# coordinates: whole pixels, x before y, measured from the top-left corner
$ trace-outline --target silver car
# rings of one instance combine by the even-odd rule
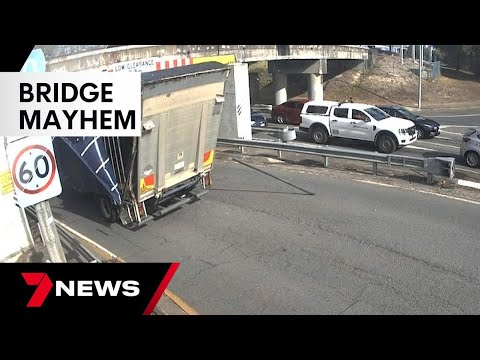
[[[466,162],[469,167],[478,167],[480,164],[480,127],[475,129],[469,129],[463,136],[462,142],[460,148],[460,155],[464,158]]]

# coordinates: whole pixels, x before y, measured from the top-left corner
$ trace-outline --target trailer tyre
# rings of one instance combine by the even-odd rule
[[[98,199],[98,204],[100,211],[102,215],[108,222],[113,223],[117,221],[118,219],[118,214],[117,210],[112,201],[108,198],[104,196],[99,196]]]

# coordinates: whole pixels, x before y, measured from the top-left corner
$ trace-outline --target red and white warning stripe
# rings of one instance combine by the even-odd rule
[[[181,58],[177,58],[161,60],[156,62],[156,70],[164,70],[166,69],[179,67],[193,64],[193,62],[192,58],[183,57]]]
[[[148,72],[168,69],[173,68],[180,67],[193,64],[193,59],[189,57],[171,56],[166,57],[154,57],[141,59],[122,62],[107,65],[95,70],[100,70],[103,72],[122,72],[127,71],[144,72]]]

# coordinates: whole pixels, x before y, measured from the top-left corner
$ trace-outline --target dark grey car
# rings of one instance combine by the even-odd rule
[[[419,115],[415,114],[403,107],[396,105],[380,105],[379,108],[386,112],[391,116],[402,118],[409,120],[415,123],[416,128],[418,133],[418,139],[426,138],[430,138],[436,136],[440,134],[440,124],[433,120],[425,118]]]
[[[470,129],[463,135],[462,142],[460,148],[460,154],[465,160],[466,164],[470,167],[478,167],[480,164],[480,127],[475,129]]]

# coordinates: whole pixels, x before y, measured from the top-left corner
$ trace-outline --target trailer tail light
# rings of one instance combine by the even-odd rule
[[[214,150],[211,150],[204,153],[203,161],[203,165],[206,166],[211,165],[213,162],[214,154]]]
[[[149,191],[154,189],[155,179],[155,174],[151,174],[151,175],[146,176],[140,180],[140,190],[141,194],[143,194]]]

